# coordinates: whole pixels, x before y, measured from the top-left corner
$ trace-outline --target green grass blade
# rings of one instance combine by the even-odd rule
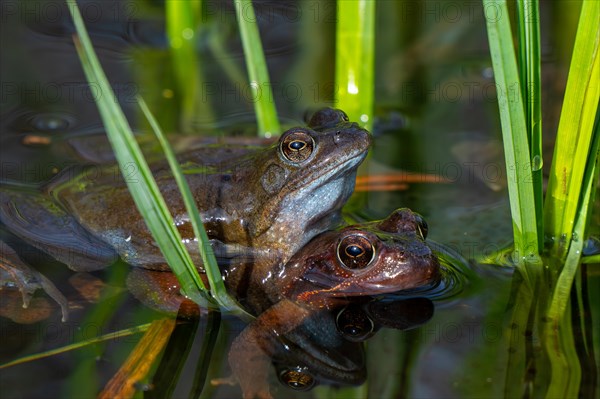
[[[588,159],[583,178],[583,191],[580,201],[573,231],[573,236],[562,268],[553,268],[560,271],[555,284],[547,314],[547,321],[544,325],[544,344],[549,359],[553,377],[550,382],[546,397],[573,397],[578,395],[581,378],[581,363],[575,348],[569,304],[573,298],[572,291],[573,283],[581,263],[581,255],[586,241],[587,231],[595,197],[596,187],[598,176],[598,151],[600,144],[600,115],[597,114],[591,149],[592,156]]]
[[[119,331],[106,334],[68,345],[62,347],[31,355],[22,357],[0,365],[0,369],[3,369],[17,365],[46,358],[52,356],[83,348],[91,345],[120,338],[147,331],[151,324],[151,323],[146,324]]]
[[[74,39],[83,68],[89,83],[98,89],[97,104],[111,144],[121,171],[126,170],[133,165],[137,170],[139,178],[125,178],[129,190],[137,206],[168,264],[173,270],[181,284],[183,292],[192,299],[206,306],[208,302],[202,297],[209,298],[201,280],[194,279],[195,268],[190,256],[182,242],[179,232],[175,226],[173,219],[139,147],[128,123],[119,105],[114,100],[115,96],[97,58],[78,9],[75,0],[67,0],[79,37]]]
[[[247,319],[252,317],[244,311],[228,293],[225,287],[216,259],[193,196],[179,164],[173,151],[156,120],[141,97],[136,98],[158,140],[169,164],[180,191],[196,237],[198,237],[199,250],[205,271],[210,284],[211,294],[217,301],[220,306],[238,315],[242,315]],[[201,281],[197,272],[193,279]]]
[[[514,234],[516,260],[520,263],[524,260],[538,261],[539,256],[537,225],[535,214],[535,205],[531,174],[532,170],[530,159],[524,108],[520,88],[519,77],[513,44],[508,10],[505,1],[484,0],[484,9],[489,11],[486,17],[487,30],[498,98],[507,169],[508,187]],[[517,91],[519,95],[512,95]]]
[[[600,97],[600,57],[599,53],[600,29],[598,23],[600,19],[600,1],[583,1],[569,73],[558,130],[550,176],[544,207],[544,218],[546,235],[554,239],[552,251],[555,255],[564,258],[570,245],[575,219],[579,211],[579,199],[584,186],[582,182],[588,159],[595,155],[591,149],[593,134],[593,126]]]
[[[351,120],[360,121],[361,125],[371,131],[373,119],[374,85],[375,23],[375,10],[376,2],[372,0],[345,0],[338,2],[338,10],[336,32],[336,74],[335,106],[345,111]]]
[[[569,298],[573,281],[581,260],[581,256],[586,240],[586,229],[588,225],[591,213],[598,176],[597,170],[598,164],[598,150],[600,146],[600,139],[599,135],[600,127],[600,117],[596,121],[595,133],[592,145],[592,152],[594,156],[588,160],[588,164],[583,177],[583,192],[581,197],[579,210],[576,216],[575,225],[573,231],[573,238],[570,242],[570,246],[567,254],[565,263],[557,280],[549,309],[548,318],[555,320],[559,320],[564,314]]]
[[[274,99],[269,81],[269,76],[258,29],[258,25],[251,0],[236,0],[234,1],[240,34],[242,42],[254,104],[258,125],[259,134],[268,137],[280,133],[281,130],[278,119]]]
[[[172,62],[178,87],[177,94],[181,101],[181,117],[180,121],[181,131],[186,132],[192,132],[197,121],[209,124],[213,119],[213,114],[209,102],[201,100],[201,83],[203,74],[195,46],[200,20],[200,14],[202,6],[202,0],[188,0],[186,1],[165,1],[166,21],[166,30],[169,41]]]
[[[539,4],[538,0],[518,0],[517,5],[517,17],[519,37],[519,63],[521,90],[525,106],[526,122],[532,169],[532,179],[534,194],[536,223],[537,221],[538,248],[543,248],[543,179],[542,168],[543,164],[542,153],[542,127],[541,104],[541,61],[540,38]]]
[[[550,365],[552,376],[545,398],[568,397],[577,397],[581,378],[581,365],[579,357],[575,349],[570,312],[570,302],[573,282],[580,263],[584,240],[580,238],[572,241],[553,293],[551,297],[551,301],[547,315],[547,321],[544,325],[544,345]],[[583,235],[585,228],[588,205],[587,200],[575,227],[575,231]],[[591,192],[592,183],[590,180],[586,186],[585,198],[589,200],[589,196]]]

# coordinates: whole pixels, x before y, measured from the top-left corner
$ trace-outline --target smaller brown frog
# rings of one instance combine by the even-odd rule
[[[287,264],[276,267],[262,284],[263,295],[259,295],[258,290],[249,289],[250,298],[246,301],[258,316],[235,340],[230,350],[229,361],[234,375],[239,382],[245,398],[271,398],[267,382],[269,359],[260,344],[267,341],[274,335],[285,335],[302,323],[313,311],[341,307],[360,297],[374,296],[418,287],[436,282],[440,276],[440,263],[425,241],[428,228],[422,217],[407,208],[397,210],[384,220],[346,227],[339,230],[325,232],[314,238],[290,259]]]
[[[261,272],[262,280],[257,280],[247,273],[239,273],[235,270],[225,276],[229,291],[237,294],[242,303],[257,317],[234,341],[229,354],[229,361],[234,375],[240,384],[245,398],[270,398],[267,379],[270,362],[269,352],[262,347],[268,347],[274,336],[286,335],[299,326],[316,311],[336,309],[365,298],[414,288],[434,283],[440,278],[440,263],[425,240],[428,228],[422,217],[408,209],[404,208],[395,211],[384,220],[355,225],[325,232],[315,237],[295,254],[286,264],[278,264],[268,272]],[[183,298],[177,295],[179,288],[172,274],[135,269],[127,282],[134,295],[150,306],[172,311],[177,309]],[[157,291],[167,294],[157,303]],[[196,309],[184,307],[187,317]]]

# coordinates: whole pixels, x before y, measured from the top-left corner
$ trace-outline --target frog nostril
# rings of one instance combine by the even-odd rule
[[[339,144],[341,140],[341,131],[336,131],[336,132],[333,138],[335,144]]]

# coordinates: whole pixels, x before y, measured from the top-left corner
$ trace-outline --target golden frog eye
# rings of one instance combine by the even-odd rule
[[[357,234],[353,234],[343,238],[338,245],[337,252],[338,258],[343,265],[344,266],[350,269],[362,269],[368,266],[374,258],[375,250],[371,242],[364,236]]]
[[[295,163],[300,163],[308,159],[313,152],[315,144],[313,139],[310,134],[302,130],[292,130],[283,135],[280,142],[280,150],[283,156],[289,161]]]
[[[310,390],[315,384],[315,380],[311,374],[301,368],[287,369],[287,368],[280,371],[278,375],[280,381],[285,385],[292,389],[297,390],[303,391]]]

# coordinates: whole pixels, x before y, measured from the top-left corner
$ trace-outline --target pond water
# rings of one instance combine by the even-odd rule
[[[339,313],[318,314],[279,344],[269,376],[270,390],[275,397],[356,398],[504,397],[515,391],[526,396],[537,370],[530,368],[516,383],[511,377],[515,350],[507,336],[529,336],[529,331],[508,331],[513,268],[494,264],[494,256],[511,242],[512,232],[493,75],[487,47],[485,26],[479,2],[396,2],[378,2],[374,144],[368,159],[359,169],[359,176],[395,175],[403,178],[394,188],[359,185],[345,209],[346,218],[359,222],[384,218],[395,209],[406,206],[423,215],[429,226],[428,240],[445,256],[443,283],[433,289],[386,297],[392,311],[375,318],[376,332],[362,343],[346,339],[339,331]],[[224,136],[253,136],[255,130],[253,103],[246,85],[243,53],[235,22],[235,13],[229,2],[203,2],[197,43],[199,87],[195,113],[184,112],[185,100],[165,39],[164,3],[159,1],[110,2],[80,1],[95,48],[120,103],[135,130],[147,131],[134,99],[141,93],[165,131]],[[106,157],[97,140],[103,129],[94,100],[95,92],[87,84],[73,46],[71,17],[61,1],[2,2],[2,115],[0,122],[1,182],[39,186],[70,165],[82,162],[72,145],[75,140],[98,160]],[[71,272],[64,265],[17,240],[3,226],[1,239],[17,246],[20,256],[48,276],[69,299],[70,319],[63,323],[58,305],[38,291],[27,312],[21,309],[21,296],[15,289],[3,288],[0,324],[0,364],[105,335],[145,325],[166,316],[141,304],[125,287],[130,267],[122,263],[92,274]],[[335,6],[329,1],[256,2],[256,11],[278,110],[283,126],[305,125],[305,116],[333,101]],[[202,397],[224,398],[241,397],[239,387],[224,382],[230,373],[227,358],[230,344],[246,324],[229,315],[206,317],[177,325],[161,361],[152,362],[150,372],[135,385],[140,397],[188,397],[195,386],[206,380]],[[138,343],[143,332],[134,332],[0,370],[0,387],[3,398],[94,397],[104,388]],[[572,13],[562,2],[542,4],[542,50],[545,63],[544,127],[549,133],[556,130],[570,48],[562,38],[574,30],[570,25],[557,33],[554,20]],[[583,370],[582,397],[598,391],[595,365],[598,361],[597,343]],[[598,319],[598,290],[590,289],[584,322],[591,330],[578,334],[598,343],[598,329],[591,329],[591,318]],[[281,370],[295,370],[299,364],[309,369],[316,385],[305,392],[284,386],[293,377],[297,386],[306,383]],[[597,268],[584,277],[589,287],[598,287]],[[553,138],[548,136],[544,167],[550,164]],[[364,306],[351,316],[352,320],[364,320]]]

